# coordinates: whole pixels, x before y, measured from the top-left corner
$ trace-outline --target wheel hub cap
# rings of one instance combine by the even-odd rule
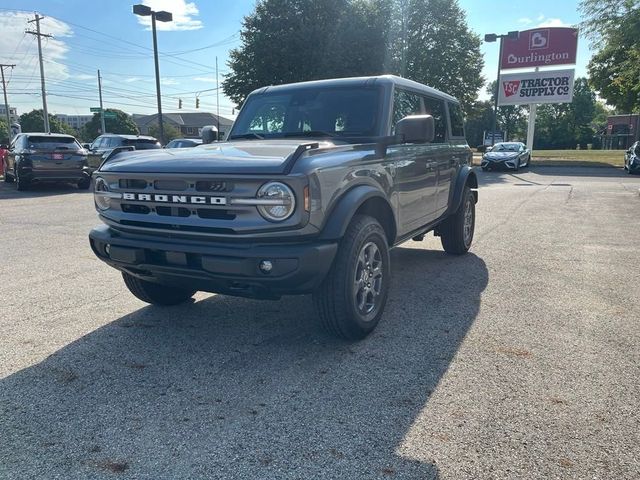
[[[360,251],[356,265],[353,288],[356,307],[359,312],[366,315],[374,311],[377,305],[382,289],[383,274],[382,267],[382,256],[377,245],[373,242],[369,242],[364,245]]]

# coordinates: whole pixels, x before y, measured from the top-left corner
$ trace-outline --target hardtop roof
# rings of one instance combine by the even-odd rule
[[[323,87],[353,87],[386,84],[391,84],[400,86],[423,92],[429,95],[438,97],[452,102],[459,103],[459,101],[454,97],[438,90],[408,79],[392,75],[381,75],[380,76],[354,77],[332,79],[318,80],[262,87],[252,92],[252,94],[259,94],[269,92],[275,92],[289,90],[299,90]]]

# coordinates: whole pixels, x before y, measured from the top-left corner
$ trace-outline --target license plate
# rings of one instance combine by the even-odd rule
[[[52,159],[55,160],[63,160],[64,158],[64,154],[60,153],[53,153],[52,155]]]

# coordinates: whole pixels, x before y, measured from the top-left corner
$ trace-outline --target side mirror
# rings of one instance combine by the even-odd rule
[[[204,144],[212,143],[218,141],[218,132],[216,126],[206,126],[202,128],[201,135],[202,140]]]
[[[435,136],[435,125],[433,117],[430,115],[410,115],[397,122],[395,130],[396,136],[400,138],[401,143],[429,143],[433,141]]]
[[[80,145],[82,146],[82,147],[87,150],[91,150],[91,144],[89,143],[84,143]]]

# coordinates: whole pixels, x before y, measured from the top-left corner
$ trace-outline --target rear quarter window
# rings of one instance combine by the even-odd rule
[[[123,143],[124,146],[134,146],[136,150],[155,149],[161,148],[157,141],[148,139],[137,139],[133,140],[125,140]]]
[[[461,108],[458,104],[452,103],[448,103],[449,112],[451,129],[451,133],[452,137],[464,137],[464,119]]]

